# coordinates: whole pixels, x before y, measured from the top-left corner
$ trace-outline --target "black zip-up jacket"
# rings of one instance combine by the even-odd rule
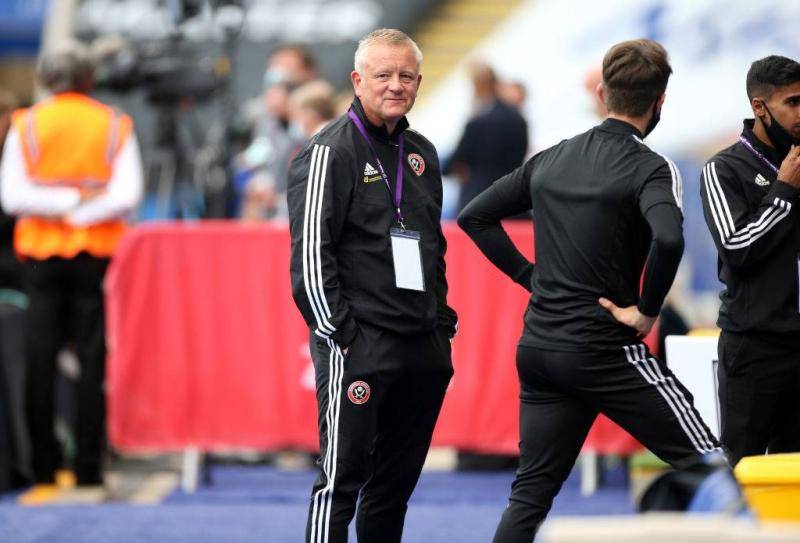
[[[705,219],[718,250],[718,275],[726,287],[720,296],[722,302],[717,326],[729,332],[758,332],[779,333],[800,331],[800,256],[800,233],[797,208],[799,191],[786,183],[778,182],[776,173],[740,141],[718,153],[707,162],[702,172],[701,193]],[[742,135],[778,169],[784,158],[759,140],[753,133],[754,119],[746,119]]]
[[[456,314],[446,303],[447,288],[444,257],[447,245],[441,229],[442,184],[439,163],[434,146],[420,134],[410,129],[404,117],[390,137],[384,126],[376,127],[367,120],[359,100],[355,98],[352,107],[367,130],[395,192],[399,134],[404,134],[404,179],[401,206],[405,227],[421,233],[421,251],[425,292],[396,288],[389,230],[397,224],[391,195],[380,174],[380,169],[369,146],[347,114],[333,122],[312,139],[291,164],[287,194],[291,235],[291,274],[293,297],[305,320],[318,336],[331,339],[341,346],[348,346],[355,336],[359,321],[404,335],[427,333],[441,325],[452,338],[456,328]]]
[[[683,183],[673,162],[648,148],[636,127],[620,120],[610,118],[594,128],[543,151],[481,193],[459,214],[459,223],[489,259],[505,273],[532,292],[520,345],[559,351],[614,350],[637,340],[636,330],[620,323],[597,302],[603,296],[622,308],[636,304],[643,315],[657,316],[677,270],[683,251],[681,200]],[[517,250],[501,226],[500,220],[532,209],[536,260],[535,267]]]

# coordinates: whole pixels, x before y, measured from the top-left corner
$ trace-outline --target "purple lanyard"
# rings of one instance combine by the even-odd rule
[[[753,154],[777,174],[779,170],[775,165],[752,145],[752,143],[743,136],[740,136],[740,142]]]
[[[398,150],[397,173],[396,190],[393,195],[388,177],[374,147],[371,139],[362,122],[352,109],[349,109],[348,115],[366,141],[371,150],[385,184],[389,192],[392,197],[396,212],[396,218],[403,231],[405,227],[400,207],[403,189],[403,161],[404,137],[402,133],[398,138]]]

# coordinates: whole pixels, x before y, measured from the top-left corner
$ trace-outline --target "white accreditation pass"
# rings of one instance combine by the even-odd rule
[[[397,228],[391,228],[390,233],[395,275],[397,288],[419,291],[425,291],[420,244],[421,236],[419,232]]]

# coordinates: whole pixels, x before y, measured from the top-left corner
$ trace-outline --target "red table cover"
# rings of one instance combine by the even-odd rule
[[[107,331],[109,343],[107,387],[109,440],[123,452],[172,451],[194,446],[207,450],[229,448],[277,449],[291,447],[314,450],[318,447],[313,371],[308,350],[308,331],[291,298],[289,275],[289,236],[286,224],[248,224],[218,221],[212,222],[149,224],[135,228],[124,240],[106,276]],[[447,270],[450,287],[449,302],[460,313],[459,333],[452,347],[455,372],[434,437],[434,444],[492,453],[516,453],[518,445],[518,386],[514,357],[528,294],[494,268],[454,223],[443,226],[448,240]],[[585,445],[601,453],[628,453],[639,448],[637,442],[605,418],[600,416]],[[510,222],[505,225],[512,238],[530,258],[534,252],[530,222]]]

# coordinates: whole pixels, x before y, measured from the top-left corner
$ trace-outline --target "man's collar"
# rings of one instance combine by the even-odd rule
[[[487,114],[499,105],[499,98],[493,97],[476,104],[474,116],[478,116]]]
[[[359,98],[355,97],[351,105],[351,107],[364,125],[371,137],[385,141],[393,141],[410,126],[405,116],[399,120],[392,135],[389,135],[385,125],[377,126],[373,125],[367,118]]]
[[[626,135],[635,135],[638,139],[643,139],[643,136],[639,129],[627,122],[617,119],[608,117],[599,126],[600,129],[611,132]]]
[[[780,166],[784,158],[775,148],[771,147],[757,137],[754,131],[755,119],[751,118],[749,119],[744,119],[743,124],[742,136],[746,138],[752,145],[776,166]]]

